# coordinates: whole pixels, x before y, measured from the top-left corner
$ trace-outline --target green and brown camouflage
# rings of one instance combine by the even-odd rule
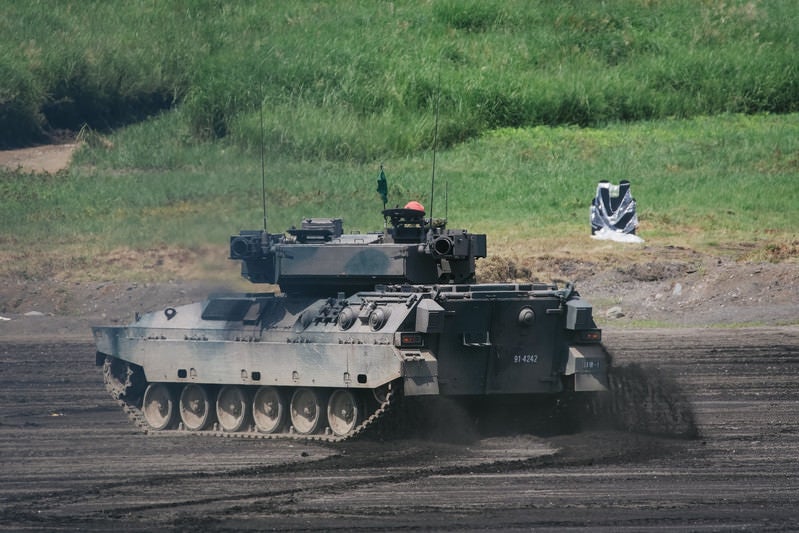
[[[537,283],[480,284],[475,282],[475,260],[486,256],[486,235],[447,229],[445,221],[429,219],[418,209],[385,209],[385,230],[366,234],[344,234],[341,219],[307,219],[284,234],[245,230],[230,238],[230,259],[242,261],[242,275],[252,282],[279,286],[280,292],[212,296],[205,301],[142,315],[126,327],[93,327],[99,365],[103,365],[107,388],[139,424],[154,429],[174,429],[277,437],[308,436],[338,440],[358,435],[387,412],[398,397],[439,396],[472,399],[491,396],[533,397],[606,390],[609,360],[590,306],[572,287]]]

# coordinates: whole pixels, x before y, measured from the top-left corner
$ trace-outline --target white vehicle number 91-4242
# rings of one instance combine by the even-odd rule
[[[518,354],[513,356],[513,363],[526,364],[534,364],[538,363],[539,358],[537,354]]]

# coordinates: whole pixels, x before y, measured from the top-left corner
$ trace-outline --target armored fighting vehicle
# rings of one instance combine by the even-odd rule
[[[230,238],[230,259],[241,261],[241,274],[252,282],[279,286],[280,293],[253,293],[213,296],[204,301],[138,316],[132,324],[119,327],[93,327],[98,365],[102,365],[106,386],[138,425],[151,430],[175,430],[233,435],[341,440],[360,434],[380,419],[390,424],[392,404],[401,398],[433,396],[477,400],[490,397],[513,397],[522,401],[546,395],[605,390],[609,362],[589,305],[572,287],[538,283],[479,284],[475,282],[475,260],[486,256],[486,235],[446,228],[445,221],[430,219],[418,204],[412,208],[384,209],[384,231],[364,234],[344,234],[341,219],[309,219],[282,234],[246,230]]]

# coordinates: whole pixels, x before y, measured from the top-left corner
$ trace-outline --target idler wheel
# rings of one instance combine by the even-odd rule
[[[317,432],[322,425],[324,412],[323,403],[320,393],[313,389],[307,388],[298,388],[294,393],[291,400],[290,414],[292,424],[296,432],[300,434],[311,434]]]
[[[362,410],[358,399],[353,391],[345,389],[338,389],[333,392],[328,401],[327,414],[329,426],[333,433],[338,436],[344,436],[353,431],[361,421]]]
[[[141,396],[145,383],[144,377],[140,367],[136,367],[125,361],[107,355],[104,362],[103,369],[104,382],[108,391],[115,400],[123,399],[130,403],[135,403]]]
[[[274,387],[264,386],[259,388],[254,397],[252,406],[254,423],[257,429],[263,433],[274,433],[281,429],[284,422],[286,410],[285,399],[278,389]]]
[[[198,431],[203,429],[207,426],[211,419],[212,405],[208,393],[204,387],[194,384],[188,384],[183,388],[179,402],[181,419],[185,428],[191,431]]]
[[[224,386],[219,392],[216,403],[216,414],[219,424],[224,431],[235,432],[242,430],[245,426],[249,417],[249,400],[245,391],[242,387],[234,386]]]
[[[143,403],[143,413],[146,421],[151,428],[155,430],[161,430],[166,429],[172,426],[175,418],[176,409],[174,403],[174,397],[171,390],[167,385],[160,383],[152,383],[147,388],[144,394]]]

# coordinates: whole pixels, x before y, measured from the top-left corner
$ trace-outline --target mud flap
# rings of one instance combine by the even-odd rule
[[[404,379],[404,394],[407,396],[434,395],[439,395],[438,372],[438,367],[436,358],[428,353],[413,352],[404,354],[404,360],[402,366],[402,372]]]
[[[588,391],[608,391],[608,373],[609,359],[605,350],[601,345],[577,345],[569,347],[569,354],[564,374],[568,376],[573,376],[573,390],[577,392]]]

